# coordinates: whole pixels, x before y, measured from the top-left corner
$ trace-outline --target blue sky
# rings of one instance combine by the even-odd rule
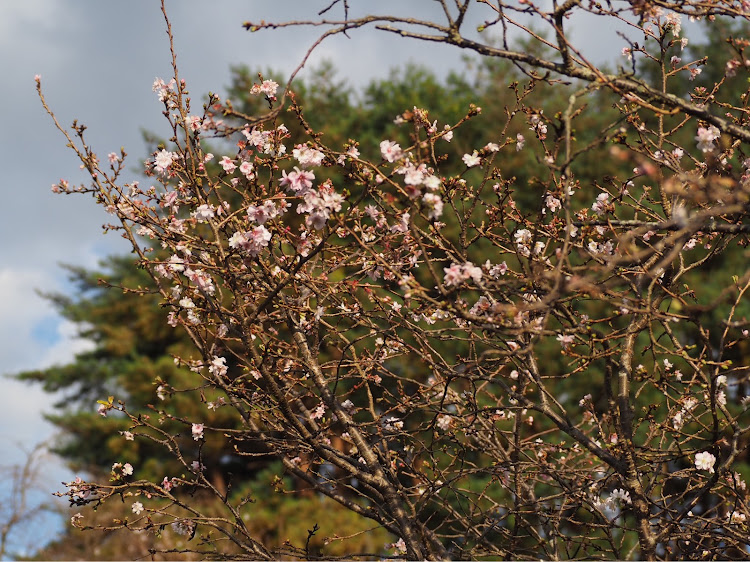
[[[107,254],[127,252],[127,246],[114,235],[101,236],[101,226],[107,219],[103,211],[85,197],[53,196],[49,187],[63,177],[72,182],[83,180],[76,160],[44,112],[35,94],[34,74],[41,74],[44,93],[63,126],[77,119],[88,125],[87,140],[102,157],[125,146],[132,170],[146,156],[140,130],[161,131],[161,106],[150,89],[155,77],[170,77],[170,60],[163,20],[157,0],[25,0],[0,2],[0,71],[4,79],[2,106],[5,112],[0,140],[0,163],[4,172],[0,181],[4,213],[0,226],[0,237],[3,241],[0,276],[0,375],[65,363],[91,344],[76,338],[75,327],[62,320],[37,292],[70,292],[61,263],[93,267]],[[331,0],[252,1],[232,0],[210,3],[200,0],[169,0],[167,5],[172,21],[181,73],[195,97],[210,91],[222,92],[229,81],[229,65],[246,64],[255,69],[271,68],[288,74],[299,62],[320,31],[313,29],[250,33],[241,28],[242,21],[275,21],[311,17]],[[360,87],[373,78],[386,78],[393,67],[413,62],[425,65],[439,74],[462,67],[462,52],[436,44],[426,45],[372,30],[351,32],[351,40],[340,36],[322,44],[309,63],[313,66],[328,58],[344,77]],[[36,388],[5,379],[0,397],[0,439],[30,447],[52,436],[52,429],[42,418],[43,411],[50,411],[53,399]],[[584,19],[572,22],[575,36],[594,59],[615,59],[625,44],[609,27]],[[411,11],[422,17],[439,16],[437,3],[427,0],[349,0],[357,14],[376,6],[380,13]],[[46,472],[51,488],[71,475],[58,464],[50,461]],[[4,462],[19,462],[24,455],[13,448]],[[474,26],[491,15],[479,14],[472,21]],[[54,530],[46,525],[47,536],[35,538],[40,543]]]

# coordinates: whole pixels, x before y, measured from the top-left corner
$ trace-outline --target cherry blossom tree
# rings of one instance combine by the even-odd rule
[[[99,158],[85,140],[85,127],[75,122],[71,132],[59,124],[36,83],[42,102],[92,178],[89,185],[58,183],[55,192],[92,194],[113,218],[109,227],[131,241],[138,265],[150,274],[166,309],[165,323],[188,332],[195,354],[174,357],[176,364],[201,375],[200,385],[187,387],[154,380],[155,405],[148,411],[130,411],[126,397],[101,397],[99,413],[128,423],[123,440],[146,440],[170,451],[180,469],[157,480],[137,479],[127,458],[113,465],[109,482],[72,481],[65,492],[74,508],[123,500],[131,510],[127,518],[93,526],[78,512],[71,522],[82,529],[123,528],[185,538],[163,550],[230,558],[319,557],[309,546],[318,529],[310,523],[307,542],[270,548],[248,526],[259,490],[216,485],[204,471],[203,453],[215,439],[227,440],[240,458],[274,457],[308,491],[328,498],[394,536],[381,552],[350,552],[351,557],[461,558],[746,558],[747,368],[749,271],[736,257],[745,255],[748,227],[748,118],[746,92],[724,98],[729,78],[747,72],[744,38],[728,39],[733,54],[716,83],[684,89],[711,60],[685,60],[681,22],[686,18],[749,17],[750,4],[734,1],[700,2],[557,3],[442,0],[443,22],[411,17],[356,14],[345,0],[321,6],[321,20],[243,24],[252,32],[313,24],[327,28],[321,39],[367,26],[423,41],[438,42],[513,63],[522,79],[506,84],[513,94],[502,119],[493,123],[495,141],[454,154],[464,129],[483,114],[481,106],[468,106],[464,118],[443,124],[422,107],[404,107],[391,132],[372,147],[354,139],[335,147],[309,126],[291,80],[284,88],[260,75],[250,91],[268,104],[264,115],[247,115],[212,94],[200,110],[192,103],[172,49],[174,77],[153,84],[173,136],[145,162],[150,185],[121,182],[125,153]],[[620,68],[614,74],[587,61],[567,33],[568,19],[581,12],[626,25]],[[533,154],[538,173],[523,186],[505,164],[521,150]],[[182,416],[159,406],[182,395],[194,395],[205,404],[206,416]],[[590,140],[579,124],[606,99],[612,115]],[[565,93],[554,112],[534,104],[532,93],[541,87]],[[484,20],[478,35],[499,33],[481,43],[463,30],[472,13]],[[198,494],[213,495],[221,501],[222,512],[200,509]],[[291,127],[302,127],[308,141],[287,147]],[[220,138],[237,144],[215,156],[208,146]],[[524,34],[524,48],[514,48],[510,31]],[[602,174],[588,179],[584,162]],[[208,414],[226,410],[226,424]]]

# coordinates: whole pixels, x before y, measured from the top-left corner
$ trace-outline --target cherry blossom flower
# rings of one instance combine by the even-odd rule
[[[287,188],[287,190],[300,195],[304,195],[312,186],[312,182],[315,178],[313,172],[300,170],[299,168],[295,167],[293,171],[287,174],[286,171],[282,171],[282,178],[280,181],[280,185]]]
[[[227,373],[228,369],[226,365],[226,358],[218,356],[214,356],[209,367],[209,372],[217,377],[222,377]]]
[[[384,429],[388,431],[397,431],[403,429],[404,425],[403,421],[395,417],[390,417],[385,420]]]
[[[390,162],[394,162],[402,157],[402,150],[399,144],[393,141],[383,140],[380,144],[380,148],[382,156],[386,161]]]
[[[144,511],[144,507],[142,503],[137,501],[132,504],[132,512],[137,515]]]
[[[524,147],[525,143],[525,138],[522,134],[518,133],[516,136],[516,150],[517,152],[521,151]]]
[[[247,252],[254,257],[258,255],[263,249],[267,247],[272,237],[271,233],[263,225],[252,228],[250,231],[240,232],[236,232],[229,240],[229,246],[232,248],[241,249]]]
[[[447,431],[451,428],[452,424],[452,419],[450,416],[441,414],[437,417],[436,422],[437,427],[443,431]]]
[[[320,419],[324,416],[326,409],[325,405],[321,403],[316,408],[312,413],[310,417],[314,420]]]
[[[470,168],[478,165],[481,163],[481,159],[476,150],[471,154],[464,154],[462,159],[466,166]]]
[[[708,152],[712,152],[715,148],[714,141],[720,137],[720,132],[717,127],[712,125],[707,128],[703,127],[699,127],[695,139],[697,142],[698,149],[705,153]]]
[[[540,139],[544,140],[548,131],[547,126],[541,119],[541,114],[534,114],[528,119],[531,125],[530,130],[534,131],[538,135]]]
[[[527,229],[520,229],[514,233],[514,239],[516,243],[519,253],[523,256],[528,257],[530,253],[529,245],[532,240],[532,233]]]
[[[632,502],[631,497],[628,491],[621,489],[614,489],[610,495],[611,500],[620,502],[622,504],[631,504]]]
[[[169,167],[173,162],[176,156],[175,154],[164,149],[163,149],[155,155],[154,168],[156,172],[160,173],[164,173]]]
[[[426,170],[426,166],[423,164],[417,167],[410,163],[407,164],[407,165],[398,169],[397,172],[404,174],[404,182],[406,185],[415,186],[422,184],[425,177]]]
[[[302,169],[314,166],[320,166],[325,156],[323,152],[304,145],[297,145],[292,152],[294,158],[297,159]]]
[[[195,132],[201,129],[202,124],[202,120],[200,116],[194,115],[190,115],[186,118],[185,123],[190,131]]]
[[[300,214],[307,213],[306,224],[313,227],[317,230],[322,229],[330,217],[331,213],[340,211],[344,196],[335,192],[332,185],[328,183],[320,186],[318,190],[309,190],[304,195],[304,202],[299,204],[296,211]]]
[[[481,268],[473,265],[471,262],[467,262],[463,264],[454,263],[449,267],[444,269],[445,274],[444,283],[447,286],[458,285],[470,278],[474,280],[475,283],[480,283],[483,273]]]
[[[346,410],[351,412],[354,408],[354,403],[349,399],[348,399],[341,403],[341,407]]]
[[[197,207],[191,214],[198,222],[206,222],[215,216],[215,210],[213,206],[209,204],[202,204]]]
[[[708,470],[710,474],[715,472],[714,467],[716,461],[716,457],[712,454],[708,452],[700,452],[695,455],[695,466],[697,470]]]
[[[276,206],[273,201],[267,200],[260,206],[249,205],[247,209],[247,214],[249,221],[256,222],[261,225],[274,218],[279,214]]]
[[[551,194],[548,194],[545,200],[545,204],[547,209],[554,213],[561,208],[561,202],[558,198]]]
[[[228,156],[224,156],[219,162],[221,166],[226,173],[231,174],[237,167],[232,160]]]
[[[399,540],[391,545],[387,545],[387,548],[391,548],[396,550],[400,553],[403,554],[407,553],[407,549],[404,541],[403,538],[399,538]]]
[[[558,342],[560,342],[564,350],[566,349],[575,342],[575,336],[571,334],[558,334],[556,338]]]
[[[428,211],[427,214],[428,218],[433,219],[438,219],[442,215],[444,204],[440,196],[434,193],[427,193],[423,196],[422,201]]]
[[[156,92],[158,96],[159,101],[163,102],[166,101],[169,96],[170,90],[173,90],[176,83],[175,79],[171,79],[167,85],[161,78],[156,78],[152,86],[152,91]]]
[[[596,201],[592,204],[591,208],[594,213],[598,214],[602,214],[606,212],[607,205],[609,204],[609,194],[605,192],[598,195]]]
[[[734,59],[727,61],[725,69],[725,74],[728,79],[735,76],[738,70],[742,65],[741,61]]]
[[[252,180],[254,177],[254,167],[252,163],[243,160],[239,167],[240,172],[245,176],[247,180]]]
[[[253,85],[250,91],[250,93],[254,95],[263,94],[270,98],[274,98],[276,94],[279,84],[272,80],[264,80],[260,85],[256,84]]]
[[[666,20],[665,27],[671,28],[674,37],[678,37],[680,33],[681,29],[681,17],[679,13],[671,12],[666,16]]]
[[[204,424],[193,423],[191,429],[192,435],[194,440],[197,441],[204,437]]]
[[[736,524],[745,523],[747,519],[746,515],[744,513],[737,511],[733,511],[727,515],[727,519],[730,524]]]
[[[441,182],[440,178],[434,175],[427,175],[424,179],[422,183],[427,189],[432,190],[436,190],[440,188]]]

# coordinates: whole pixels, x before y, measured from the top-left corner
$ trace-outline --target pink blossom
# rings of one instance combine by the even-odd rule
[[[449,267],[444,269],[445,275],[444,280],[445,286],[458,285],[470,278],[477,284],[481,281],[483,273],[481,268],[472,264],[471,262],[467,262],[463,264],[454,263]]]
[[[343,195],[336,193],[332,186],[327,183],[320,186],[318,190],[310,190],[304,193],[304,202],[298,205],[297,210],[299,214],[307,214],[306,220],[306,224],[313,227],[317,230],[322,229],[332,213],[339,211],[344,200]]]
[[[558,334],[556,338],[560,343],[564,349],[566,349],[575,342],[575,337],[571,334]]]
[[[695,455],[695,466],[697,470],[706,470],[710,473],[715,473],[714,466],[716,461],[716,457],[712,454],[708,452],[700,452]]]
[[[198,131],[201,127],[202,123],[201,117],[196,115],[191,115],[186,118],[185,122],[187,127],[190,131],[194,132]]]
[[[254,167],[252,163],[243,160],[239,167],[240,172],[249,180],[251,180],[255,177],[253,173]]]
[[[508,271],[508,267],[505,261],[500,264],[489,266],[489,259],[487,264],[485,264],[488,268],[489,274],[494,278],[505,275]]]
[[[232,160],[227,156],[223,156],[220,162],[221,166],[226,173],[231,174],[237,167]]]
[[[462,159],[466,166],[470,168],[478,165],[481,163],[481,159],[476,150],[471,154],[464,154]]]
[[[407,549],[404,541],[403,538],[399,538],[399,540],[391,545],[390,544],[390,548],[392,548],[398,551],[399,553],[404,554],[407,552]]]
[[[213,206],[208,204],[203,204],[195,208],[197,209],[190,214],[199,221],[197,222],[206,222],[215,216],[215,211]]]
[[[252,228],[250,231],[240,232],[236,232],[229,240],[229,246],[232,248],[238,248],[248,252],[252,257],[256,256],[267,246],[271,239],[272,235],[263,225]]]
[[[311,148],[305,145],[297,145],[292,152],[294,158],[297,159],[302,168],[308,168],[314,166],[320,166],[325,156],[323,152]]]
[[[173,162],[176,156],[174,153],[162,149],[161,151],[157,153],[155,157],[154,168],[156,172],[160,173],[164,173],[167,169]]]
[[[185,271],[185,275],[196,285],[199,290],[208,295],[215,295],[215,286],[210,275],[201,269],[195,269],[189,268]]]
[[[400,146],[396,142],[385,140],[383,140],[380,144],[381,153],[383,158],[389,162],[394,162],[402,157],[402,151]]]
[[[217,377],[222,377],[227,373],[228,369],[226,365],[226,358],[218,356],[214,356],[209,367],[209,372]]]
[[[531,125],[530,129],[536,133],[540,139],[544,140],[548,131],[547,125],[542,121],[541,114],[535,114],[530,116],[529,121]]]
[[[545,200],[546,207],[553,213],[561,208],[561,203],[559,199],[552,195],[548,194]]]
[[[284,171],[282,171],[282,178],[280,182],[280,185],[297,194],[302,195],[312,187],[312,182],[315,178],[314,174],[309,171],[302,171],[296,166],[293,171],[288,174]]]
[[[204,437],[204,424],[199,424],[193,423],[191,429],[192,435],[194,440],[197,441]]]
[[[314,420],[321,419],[325,413],[326,409],[325,405],[321,403],[316,408],[311,415],[311,418]]]
[[[733,59],[726,62],[725,73],[726,77],[730,78],[735,76],[739,67],[740,69],[741,63],[739,60]]]
[[[671,28],[674,36],[677,37],[679,36],[681,29],[681,17],[678,13],[672,12],[666,16],[666,20],[665,27]]]
[[[272,80],[264,80],[260,85],[256,84],[251,87],[250,93],[255,95],[260,94],[264,94],[270,98],[274,98],[276,94],[279,84]]]
[[[597,214],[603,214],[606,210],[606,208],[609,203],[609,194],[605,192],[598,195],[596,201],[592,204],[591,209]]]
[[[405,166],[396,171],[404,174],[404,183],[407,185],[416,186],[422,184],[425,177],[426,167],[423,163],[418,167],[417,167],[410,163],[406,166]]]
[[[267,200],[260,206],[249,205],[247,211],[248,219],[261,225],[274,218],[278,215],[278,211],[274,202],[270,200]]]
[[[697,147],[704,153],[713,151],[715,148],[714,141],[720,137],[720,132],[717,127],[712,125],[707,128],[703,127],[699,127],[695,139],[697,142]]]
[[[423,196],[422,201],[427,211],[427,217],[431,219],[438,219],[442,215],[444,204],[440,196],[434,193],[427,193]]]

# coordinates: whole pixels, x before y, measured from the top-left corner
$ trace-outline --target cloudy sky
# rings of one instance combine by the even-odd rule
[[[107,254],[127,252],[126,244],[114,235],[102,236],[101,227],[108,217],[87,198],[53,195],[49,187],[63,177],[73,183],[82,180],[77,161],[43,110],[35,93],[34,75],[41,74],[44,93],[63,126],[77,119],[88,126],[88,140],[102,159],[125,146],[133,169],[146,155],[140,132],[145,129],[164,134],[160,104],[150,89],[155,77],[170,77],[170,60],[164,23],[157,0],[28,0],[0,2],[0,69],[5,83],[0,96],[4,113],[0,152],[2,200],[0,282],[0,373],[6,374],[67,362],[88,343],[76,339],[75,328],[62,321],[38,292],[70,291],[60,262],[91,267]],[[245,21],[276,21],[314,17],[326,0],[225,0],[213,3],[197,0],[169,0],[167,4],[175,35],[179,67],[195,98],[209,91],[221,93],[229,82],[229,65],[244,64],[256,69],[269,68],[289,73],[299,62],[320,31],[315,29],[249,33],[240,26]],[[462,67],[461,52],[434,44],[422,45],[374,30],[353,32],[350,39],[339,37],[323,42],[311,60],[312,66],[327,58],[356,86],[376,77],[386,77],[391,68],[410,62],[422,63],[439,73]],[[51,399],[35,388],[4,379],[0,396],[0,439],[10,452],[4,462],[20,461],[22,454],[9,444],[19,443],[29,448],[50,436],[52,428],[44,423],[40,412],[50,409]],[[609,27],[586,20],[573,21],[573,35],[596,60],[615,56],[625,44]],[[432,0],[349,0],[353,10],[360,14],[376,5],[381,14],[407,10],[422,17],[439,17],[438,5]],[[63,478],[62,468],[48,471],[54,485]],[[491,15],[479,13],[472,20],[474,26]]]

